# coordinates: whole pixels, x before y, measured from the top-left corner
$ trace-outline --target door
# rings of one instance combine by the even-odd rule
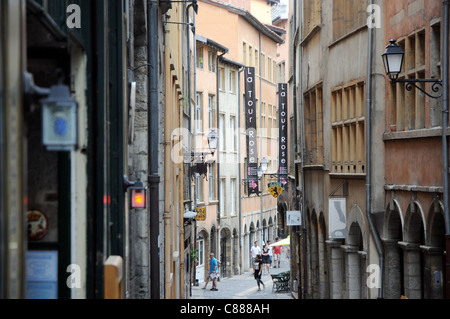
[[[197,241],[198,253],[198,263],[196,269],[196,279],[199,283],[204,282],[205,278],[204,276],[205,272],[205,262],[204,239],[201,239]]]

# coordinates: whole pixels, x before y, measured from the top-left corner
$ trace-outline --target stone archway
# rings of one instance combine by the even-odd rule
[[[198,258],[196,265],[195,280],[196,282],[200,283],[204,282],[208,275],[209,271],[209,261],[208,257],[209,257],[210,246],[209,235],[206,229],[201,229],[197,235],[197,243],[196,243]]]
[[[348,229],[346,241],[346,245],[344,247],[346,254],[346,259],[347,297],[350,299],[363,299],[367,298],[366,271],[366,256],[368,243],[367,242],[366,225],[363,213],[359,206],[355,204],[351,209],[347,220]]]
[[[220,254],[219,258],[220,262],[220,273],[221,277],[230,277],[232,274],[232,253],[231,234],[230,230],[226,227],[220,229]]]
[[[311,289],[311,295],[313,299],[319,299],[319,264],[318,231],[317,216],[315,210],[313,210],[310,217],[311,226],[310,229],[310,266],[310,270],[309,274]]]
[[[326,223],[325,218],[323,212],[319,213],[318,234],[318,243],[319,265],[319,285],[320,289],[319,293],[321,299],[326,299],[330,298],[329,274],[329,270],[328,253],[326,242],[327,236]]]
[[[286,211],[285,206],[281,203],[279,203],[278,206],[278,223],[277,236],[280,238],[285,238],[287,237],[287,233],[286,218]]]
[[[250,256],[250,252],[251,248],[253,245],[255,240],[257,240],[256,235],[256,230],[253,222],[251,222],[250,225],[249,229],[248,248],[247,246],[248,250],[246,252],[248,262],[247,264],[249,267],[250,270],[252,266],[252,262]]]
[[[417,201],[414,201],[408,206],[405,217],[404,228],[404,241],[400,243],[400,244],[404,251],[404,257],[405,271],[404,275],[405,289],[405,295],[410,299],[422,299],[424,296],[423,282],[424,272],[424,257],[421,251],[420,246],[425,244],[425,228],[423,220],[423,211]]]
[[[445,298],[445,280],[446,276],[445,267],[445,223],[443,205],[437,198],[431,204],[429,209],[427,222],[426,245],[421,247],[425,257],[424,268],[424,299],[441,299]]]
[[[239,263],[240,257],[239,252],[240,254],[239,243],[239,238],[238,233],[236,229],[233,229],[232,238],[232,271],[234,275],[239,275],[240,273],[240,268]]]
[[[386,299],[400,299],[401,295],[405,295],[404,272],[404,258],[403,253],[399,244],[403,239],[403,223],[402,214],[400,206],[396,200],[392,200],[386,209],[385,219],[383,232],[384,236],[383,240],[385,253],[385,281],[384,290]]]

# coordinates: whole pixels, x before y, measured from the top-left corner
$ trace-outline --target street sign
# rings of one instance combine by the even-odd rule
[[[269,183],[268,186],[269,191],[274,198],[277,198],[282,192],[284,188],[283,188],[282,184],[277,182],[272,182],[274,183]]]
[[[196,210],[197,214],[196,219],[198,221],[205,221],[206,219],[206,207],[197,207]]]

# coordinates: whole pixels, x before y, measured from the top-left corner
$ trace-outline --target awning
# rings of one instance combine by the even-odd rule
[[[274,243],[270,245],[271,247],[278,246],[283,246],[290,245],[290,236],[288,236],[288,237],[284,239]]]

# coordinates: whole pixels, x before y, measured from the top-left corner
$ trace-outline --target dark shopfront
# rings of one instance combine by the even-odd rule
[[[83,23],[81,29],[69,29],[66,24],[67,10],[65,1],[1,0],[0,5],[0,241],[0,298],[70,298],[74,295],[67,283],[73,264],[80,266],[85,277],[85,298],[103,298],[103,264],[109,255],[124,256],[124,233],[125,199],[120,178],[125,172],[125,120],[122,95],[126,92],[123,68],[117,67],[124,64],[123,13],[123,1],[92,1],[86,0],[70,1],[80,6]],[[42,143],[43,126],[39,99],[25,94],[27,83],[24,74],[32,74],[35,85],[40,88],[49,88],[59,82],[57,70],[61,70],[63,83],[69,87],[71,95],[78,100],[77,122],[79,134],[77,144],[72,151],[49,151]],[[75,224],[80,216],[86,223]],[[85,260],[76,259],[84,253]]]

